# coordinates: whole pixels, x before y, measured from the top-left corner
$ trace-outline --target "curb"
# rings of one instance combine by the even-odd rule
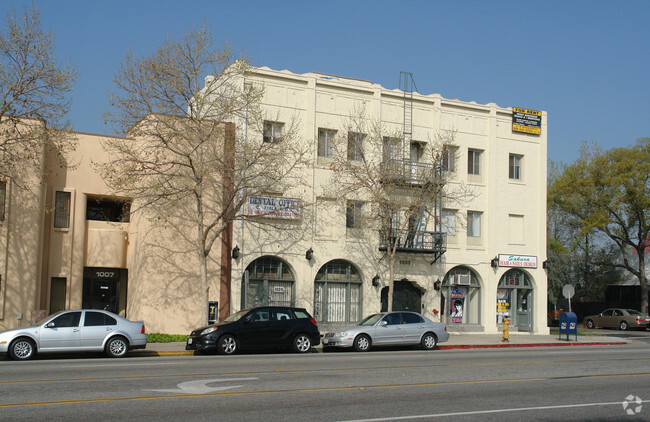
[[[438,345],[435,350],[452,350],[475,349],[489,349],[525,347],[529,348],[534,347],[556,347],[579,346],[602,346],[625,345],[629,342],[567,342],[565,343],[541,343],[519,344],[511,344],[507,343],[499,344],[485,344],[447,345]],[[186,355],[188,356],[195,355],[195,351],[168,351],[143,350],[139,351],[133,351],[128,354],[131,356],[179,356]],[[316,347],[312,353],[323,353],[322,348]]]

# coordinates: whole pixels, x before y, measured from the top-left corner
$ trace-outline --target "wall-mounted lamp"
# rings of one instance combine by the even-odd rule
[[[441,281],[439,279],[434,282],[434,290],[439,291],[441,287]]]
[[[372,279],[372,286],[377,287],[379,285],[379,281],[380,279],[379,275],[375,275]]]
[[[305,257],[309,262],[313,257],[313,252],[314,252],[312,248],[310,247],[306,252]]]
[[[550,264],[550,263],[548,259],[544,261],[543,261],[542,265],[543,269],[547,270],[548,268],[549,270]]]
[[[240,252],[240,248],[237,246],[235,246],[232,251],[232,258],[234,259],[238,259]]]
[[[490,264],[492,268],[498,268],[499,264],[499,259],[497,255],[496,257],[491,260]]]

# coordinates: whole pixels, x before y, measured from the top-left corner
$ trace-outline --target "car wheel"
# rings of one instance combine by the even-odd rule
[[[301,353],[305,353],[310,351],[311,349],[311,341],[309,337],[304,334],[300,334],[294,339],[293,346],[294,351]]]
[[[36,351],[35,345],[34,341],[28,338],[20,338],[11,343],[9,350],[9,354],[12,360],[29,360],[35,355]]]
[[[114,337],[109,340],[105,347],[105,354],[109,357],[113,358],[117,358],[125,356],[128,350],[128,342],[124,337],[118,336],[119,337]]]
[[[585,323],[586,328],[590,329],[594,329],[595,327],[595,325],[593,321],[591,320],[587,320]]]
[[[429,350],[434,350],[437,344],[437,340],[436,336],[432,333],[425,333],[422,338],[421,341],[421,345],[424,349]]]
[[[226,334],[219,339],[218,344],[218,350],[220,354],[224,354],[229,355],[236,353],[238,348],[238,344],[236,338],[230,334]]]
[[[361,335],[357,336],[354,341],[353,346],[354,350],[358,352],[365,352],[369,350],[371,345],[371,343],[370,338],[366,335]]]
[[[622,330],[627,330],[629,328],[629,324],[625,321],[621,321],[619,327]]]

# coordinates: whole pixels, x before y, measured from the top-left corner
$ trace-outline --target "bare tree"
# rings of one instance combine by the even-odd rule
[[[445,240],[443,232],[437,231],[425,231],[422,226],[429,220],[429,228],[440,222],[441,203],[458,203],[472,195],[470,190],[463,183],[457,183],[452,190],[446,184],[446,173],[443,167],[443,157],[454,152],[455,132],[451,130],[438,132],[426,145],[422,144],[421,156],[417,162],[405,157],[402,132],[388,130],[382,123],[367,118],[364,110],[355,110],[349,118],[345,129],[334,144],[331,168],[337,176],[328,188],[330,195],[350,201],[346,207],[348,227],[355,224],[367,235],[379,237],[379,249],[385,251],[385,258],[388,263],[388,311],[392,311],[395,267],[396,256],[406,250],[415,253],[426,250],[435,254],[443,253]]]
[[[70,65],[59,64],[54,57],[55,46],[52,32],[43,30],[39,12],[32,5],[31,9],[25,8],[23,14],[18,16],[13,8],[7,14],[6,32],[0,34],[0,178],[10,178],[17,186],[28,188],[31,183],[29,176],[30,171],[42,170],[44,151],[52,151],[57,165],[65,165],[65,153],[76,147],[76,138],[68,131],[69,125],[65,118],[70,106],[69,94],[77,75],[76,70]]]
[[[116,192],[134,199],[133,211],[143,210],[152,219],[173,228],[179,225],[192,230],[178,237],[179,250],[194,252],[199,262],[201,286],[206,305],[203,309],[203,320],[207,321],[207,302],[209,297],[208,260],[215,244],[236,220],[247,218],[246,200],[252,195],[281,191],[294,183],[292,176],[304,153],[298,146],[292,124],[277,130],[270,138],[264,137],[265,120],[259,106],[264,91],[262,86],[245,83],[250,67],[246,61],[236,58],[228,46],[215,50],[210,33],[204,27],[190,30],[179,40],[168,38],[151,56],[141,57],[128,53],[114,79],[118,93],[110,98],[112,110],[104,116],[106,121],[113,124],[128,139],[108,139],[103,143],[111,159],[98,165],[103,175]],[[235,128],[238,123],[246,124],[244,129]]]

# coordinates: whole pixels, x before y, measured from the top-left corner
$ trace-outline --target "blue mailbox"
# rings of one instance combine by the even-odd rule
[[[569,341],[569,337],[572,333],[575,337],[576,342],[577,340],[577,317],[575,313],[571,312],[564,312],[560,314],[559,323],[559,339],[563,341],[563,335],[566,335],[566,340]]]

